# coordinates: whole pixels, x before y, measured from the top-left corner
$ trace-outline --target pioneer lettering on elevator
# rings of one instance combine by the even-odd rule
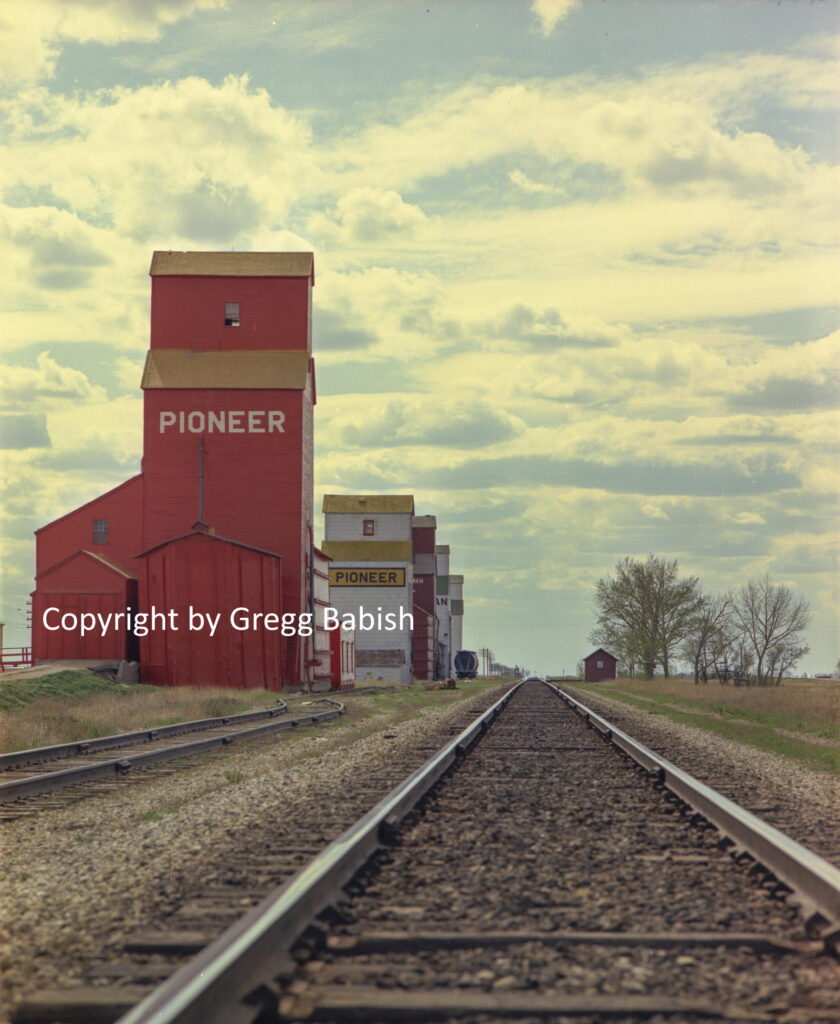
[[[279,410],[222,410],[218,411],[182,410],[180,411],[161,411],[159,415],[159,433],[175,432],[180,433],[284,433],[285,413]]]

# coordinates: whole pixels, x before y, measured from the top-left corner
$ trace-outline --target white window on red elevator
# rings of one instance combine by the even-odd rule
[[[363,536],[375,536],[375,521],[372,519],[364,519],[363,522]]]
[[[240,304],[237,302],[225,302],[225,326],[232,327],[240,327]]]
[[[596,666],[599,668],[603,668],[604,667],[604,663],[601,659],[596,662]]]
[[[109,541],[109,523],[107,519],[93,519],[93,544],[107,544]]]

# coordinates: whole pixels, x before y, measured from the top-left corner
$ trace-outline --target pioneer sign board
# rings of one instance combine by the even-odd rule
[[[405,568],[399,567],[392,568],[378,566],[376,567],[330,567],[329,572],[330,587],[405,587]]]
[[[231,433],[261,433],[284,432],[285,413],[278,410],[268,410],[251,409],[247,410],[233,410],[205,411],[199,410],[163,411],[159,412],[159,425],[160,433],[164,433],[171,429],[182,434],[186,432],[195,433],[212,432]]]

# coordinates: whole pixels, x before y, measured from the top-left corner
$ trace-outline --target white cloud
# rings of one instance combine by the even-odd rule
[[[505,310],[490,322],[477,325],[471,330],[502,340],[502,344],[512,346],[521,352],[523,344],[544,351],[572,348],[596,349],[612,347],[632,337],[632,331],[624,324],[609,324],[593,316],[563,316],[555,306],[537,310],[519,302]]]
[[[435,446],[439,449],[480,449],[511,440],[523,432],[525,426],[521,420],[489,404],[478,401],[458,405],[448,401],[441,405],[424,396],[415,398],[387,398],[381,402],[369,397],[355,414],[342,416],[331,422],[332,430],[340,430],[340,442],[353,447]]]
[[[575,7],[579,6],[580,0],[532,0],[532,10],[539,20],[542,34],[546,38],[550,36],[558,23],[566,17]]]
[[[0,232],[10,254],[7,285],[0,303],[11,306],[6,337],[11,345],[103,340],[117,347],[143,349],[148,329],[148,264],[154,248],[206,249],[221,248],[308,249],[313,247],[287,228],[290,207],[308,187],[317,187],[318,167],[310,152],[309,125],[273,104],[266,91],[251,88],[246,77],[229,77],[217,87],[198,77],[136,89],[116,89],[64,97],[39,88],[0,101],[9,125],[11,158],[2,163],[0,186],[10,205],[0,208]]]
[[[333,217],[317,214],[308,225],[314,233],[325,233],[337,241],[350,244],[363,244],[386,241],[395,236],[400,242],[413,237],[426,222],[427,218],[420,207],[405,202],[397,192],[366,187],[358,187],[339,197]]]
[[[549,185],[535,181],[519,169],[515,169],[509,173],[508,177],[511,182],[527,192],[540,194],[550,194],[561,195],[565,194],[565,190],[558,186]]]
[[[0,364],[0,388],[7,408],[11,409],[43,411],[52,408],[59,408],[71,402],[75,411],[83,403],[97,403],[105,400],[105,393],[103,389],[91,383],[86,375],[80,371],[60,364],[46,351],[39,354],[37,368]]]
[[[134,394],[90,403],[85,406],[84,415],[81,419],[75,409],[65,406],[49,414],[48,419],[51,435],[56,441],[55,446],[57,457],[70,460],[76,453],[92,454],[91,468],[95,468],[95,454],[109,453],[124,464],[126,477],[139,471],[139,462],[142,443],[142,396],[138,389]]]
[[[327,170],[360,184],[403,189],[421,180],[480,163],[502,154],[536,154],[551,162],[570,160],[581,165],[599,164],[620,176],[633,190],[688,193],[706,190],[756,197],[770,190],[798,189],[811,164],[803,151],[783,145],[762,132],[742,130],[743,119],[764,104],[783,102],[789,82],[806,90],[809,72],[816,75],[815,95],[822,95],[820,81],[828,62],[812,58],[786,59],[782,65],[772,57],[757,57],[733,70],[716,62],[688,68],[647,67],[639,77],[598,82],[587,75],[499,84],[473,81],[407,109],[399,123],[374,124],[327,152]],[[527,187],[531,179],[519,167],[510,171],[518,187]],[[741,85],[748,85],[747,100],[740,93]]]
[[[23,284],[26,280],[38,290],[76,289],[85,285],[94,277],[98,268],[108,265],[111,261],[108,251],[110,236],[86,223],[74,214],[48,206],[17,208],[0,206],[0,234],[21,258],[18,265]]]
[[[113,369],[116,377],[121,387],[127,392],[134,393],[139,386],[142,377],[144,366],[144,359],[137,360],[128,358],[124,356],[119,356],[114,360]]]
[[[163,27],[190,16],[197,11],[224,6],[228,0],[110,0],[108,4],[88,0],[4,0],[0,13],[0,78],[10,81],[35,81],[53,74],[62,41],[93,42],[111,45],[128,41],[153,41],[158,38]]]
[[[63,96],[36,87],[2,100],[11,156],[0,169],[3,239],[9,254],[4,302],[15,306],[6,335],[18,346],[50,348],[36,368],[12,367],[9,381],[19,414],[34,393],[53,447],[11,454],[21,478],[8,493],[30,498],[42,523],[133,473],[140,443],[139,368],[148,337],[148,262],[151,248],[315,249],[317,266],[316,317],[333,347],[315,354],[333,386],[367,359],[371,378],[387,363],[390,394],[320,395],[318,479],[348,490],[412,486],[448,526],[487,501],[487,519],[455,530],[460,551],[472,557],[473,607],[481,578],[585,590],[624,553],[697,553],[691,568],[728,587],[739,572],[762,571],[772,557],[765,548],[794,504],[807,522],[796,536],[804,545],[819,525],[819,504],[837,486],[829,396],[839,340],[770,344],[746,323],[751,314],[827,305],[836,299],[837,169],[773,132],[768,111],[786,110],[794,132],[836,107],[836,62],[821,45],[786,55],[728,54],[690,66],[647,66],[625,77],[570,76],[406,82],[386,100],[360,104],[335,133],[323,111],[293,112],[243,77],[202,78]],[[177,56],[131,48],[108,66],[136,66],[149,77],[164,68],[241,68],[233,29],[257,17],[274,52],[319,53],[335,45],[375,45],[388,4],[338,17],[344,5],[291,5],[238,0],[227,17],[197,17]],[[18,4],[7,1],[0,14],[18,10],[7,67],[15,74],[48,74],[62,40],[154,39],[165,25],[212,5],[211,0]],[[112,345],[116,378],[130,395],[115,401],[63,362],[60,344],[87,341]],[[573,4],[541,2],[532,11],[548,38]],[[601,490],[619,476],[633,494],[635,472],[644,477],[644,498]],[[533,466],[537,484],[509,485],[518,465]],[[712,479],[708,494],[693,497],[691,473]],[[564,486],[552,485],[552,465],[566,461]],[[750,480],[767,472],[768,492],[752,494]],[[738,502],[722,497],[732,480],[744,485]],[[515,566],[482,563],[488,550]],[[772,492],[799,478],[804,489]],[[672,471],[689,493],[674,494]]]
[[[766,521],[765,517],[756,511],[748,510],[739,510],[731,513],[730,518],[735,522],[742,525],[763,525]]]
[[[309,151],[310,131],[304,121],[273,105],[266,90],[250,88],[247,76],[230,76],[217,88],[199,77],[132,90],[120,88],[67,100],[36,90],[6,103],[15,129],[14,145],[20,161],[6,168],[4,186],[24,191],[48,190],[58,202],[68,204],[80,216],[109,225],[117,234],[140,241],[208,248],[245,240],[265,222],[282,222],[291,203],[318,180],[318,168]]]

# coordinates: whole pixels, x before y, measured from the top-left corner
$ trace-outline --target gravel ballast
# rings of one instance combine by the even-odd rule
[[[351,714],[337,727],[328,725],[306,736],[262,742],[198,760],[192,769],[161,777],[3,825],[0,840],[2,847],[0,970],[3,979],[0,1021],[7,1022],[12,1006],[26,993],[71,984],[87,963],[117,954],[127,936],[150,921],[163,919],[190,896],[200,893],[207,877],[219,873],[241,848],[298,838],[302,833],[319,842],[331,839],[362,812],[348,809],[359,781],[381,776],[383,794],[400,779],[387,780],[395,762],[419,765],[428,757],[427,747],[442,745],[452,728],[465,725],[477,708],[487,707],[494,699],[495,690],[438,708],[424,708],[414,720],[394,725],[394,715],[384,714],[352,720],[353,701],[366,701],[364,695],[346,698]]]
[[[702,729],[676,723],[659,714],[635,708],[604,693],[598,694],[561,684],[561,688],[655,751],[819,854],[840,868],[840,802],[837,777],[829,773],[811,770],[786,757],[718,736]]]
[[[285,834],[332,837],[342,804],[350,802],[359,780],[381,777],[385,791],[395,763],[409,757],[419,764],[479,707],[488,707],[495,695],[488,692],[445,707],[421,711],[419,718],[395,726],[393,716],[381,715],[320,730],[320,734],[275,741],[214,756],[175,777],[164,777],[2,826],[3,867],[0,888],[3,930],[0,965],[4,978],[0,1020],[7,1021],[9,1009],[23,994],[71,982],[85,963],[117,953],[129,933],[164,915],[201,891],[207,877],[222,871],[245,842],[282,841]],[[831,821],[838,850],[835,781],[777,757],[581,692],[578,698],[613,718],[622,727],[696,774],[725,771],[730,781],[746,793],[785,802],[800,838]]]
[[[319,1020],[339,1020],[422,1019],[422,1004],[449,1006],[452,1019],[469,1008],[484,1007],[492,1020],[508,1020],[504,1008],[516,1005],[525,1015],[532,1005],[563,1020],[563,1006],[593,1007],[592,1020],[610,1020],[617,1009],[647,1020],[655,1006],[672,1020],[692,1019],[692,1006],[704,1019],[780,1022],[835,1020],[835,993],[840,977],[836,960],[802,947],[766,954],[750,945],[749,935],[804,941],[803,924],[791,902],[775,898],[720,848],[716,831],[697,827],[552,693],[537,683],[525,683],[481,741],[402,829],[398,843],[382,853],[362,892],[350,896],[324,950],[287,986],[286,1011],[291,1020],[313,1008]],[[458,936],[466,948],[435,948],[434,936]],[[657,934],[672,943],[667,951],[644,939]],[[513,936],[533,937],[522,945],[510,942]]]

